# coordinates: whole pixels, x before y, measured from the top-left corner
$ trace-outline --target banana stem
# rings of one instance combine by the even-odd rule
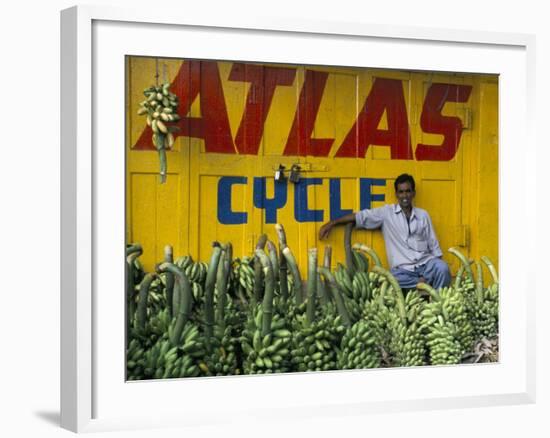
[[[464,273],[464,266],[461,264],[457,273],[454,284],[454,288],[457,289],[460,287],[460,284],[462,280],[462,277]]]
[[[128,256],[134,253],[139,252],[139,256],[140,255],[143,253],[143,249],[141,245],[142,244],[136,243],[126,247],[126,256]]]
[[[155,273],[147,273],[142,281],[140,286],[138,307],[136,317],[136,327],[142,334],[145,330],[145,328],[147,317],[147,304],[150,286],[156,275]]]
[[[268,251],[268,255],[270,259],[273,271],[274,278],[275,282],[275,284],[277,284],[279,280],[279,273],[280,269],[278,259],[276,247],[272,241],[268,240],[266,243],[266,246]]]
[[[377,273],[383,276],[387,279],[395,293],[396,299],[401,320],[406,327],[407,325],[407,315],[404,296],[398,282],[392,274],[388,271],[380,266],[375,265],[372,270]]]
[[[173,305],[173,296],[175,279],[173,274],[167,271],[164,275],[165,277],[166,289],[166,298],[168,314],[173,317],[175,313]],[[164,249],[164,262],[169,263],[174,263],[173,256],[173,249],[171,245],[166,245]]]
[[[380,288],[380,294],[378,298],[378,304],[381,306],[385,305],[384,304],[384,300],[386,292],[387,294],[387,289],[389,285],[389,284],[386,279],[381,283]]]
[[[281,250],[287,247],[286,233],[282,224],[276,224],[275,227],[277,234],[279,242],[279,246]]]
[[[468,275],[470,279],[474,280],[474,276],[471,268],[470,263],[466,258],[457,248],[453,247],[448,249],[449,252],[454,255],[459,259],[461,263]]]
[[[262,283],[263,279],[262,274],[263,274],[262,270],[262,266],[259,260],[257,254],[254,257],[254,296],[256,303],[260,303],[263,287]],[[256,250],[259,249],[264,250],[267,240],[267,234],[262,234],[259,238],[256,245]]]
[[[257,248],[255,253],[262,266],[265,279],[265,291],[262,304],[262,329],[261,333],[264,337],[271,332],[271,324],[273,313],[274,281],[273,269],[269,258],[265,253],[263,249]]]
[[[221,254],[221,249],[218,242],[213,242],[213,250],[208,269],[205,284],[205,301],[204,305],[205,323],[205,333],[207,340],[213,336],[214,316],[214,290],[219,262]]]
[[[330,270],[331,264],[332,252],[332,248],[330,245],[326,245],[324,249],[324,255],[323,266]]]
[[[319,272],[317,272],[317,295],[319,298],[320,302],[323,306],[327,305],[329,300],[327,294],[327,289],[323,279],[322,280],[321,276]]]
[[[346,308],[340,291],[340,287],[336,281],[330,270],[324,267],[320,267],[319,270],[320,273],[325,279],[327,281],[330,288],[336,304],[336,306],[344,324],[347,328],[351,326],[351,322],[349,313]]]
[[[375,265],[381,267],[382,265],[381,261],[379,257],[375,251],[371,248],[363,244],[357,243],[353,245],[353,249],[359,250],[364,252],[371,256],[374,261]]]
[[[352,252],[351,241],[351,237],[354,226],[354,223],[348,223],[345,228],[344,237],[344,244],[346,260],[347,269],[350,276],[354,275],[356,271],[355,261]]]
[[[279,244],[279,288],[282,301],[286,303],[288,296],[288,284],[287,279],[288,271],[286,259],[283,254],[283,250],[287,247],[286,238],[286,234],[284,228],[281,224],[276,224],[275,227],[277,233]]]
[[[439,301],[441,298],[438,292],[432,287],[426,283],[421,283],[417,284],[417,289],[422,290],[428,292],[431,298],[435,301]]]
[[[475,262],[476,266],[477,273],[476,286],[476,295],[477,301],[480,306],[483,304],[483,276],[482,267],[480,262],[477,261]]]
[[[191,310],[192,296],[190,283],[185,273],[173,264],[165,262],[158,266],[157,271],[159,272],[170,272],[174,274],[176,282],[176,286],[180,291],[180,300],[174,329],[170,340],[173,346],[178,344],[184,327],[189,318]]]
[[[129,330],[133,323],[133,320],[135,316],[135,308],[134,295],[135,291],[134,270],[134,263],[137,258],[143,253],[141,247],[130,253],[127,257],[127,275],[126,279],[127,281],[126,285],[127,303],[127,329]]]
[[[308,269],[307,292],[307,297],[306,322],[307,327],[314,321],[315,313],[315,307],[317,279],[317,248],[311,248],[308,252]]]
[[[286,259],[281,250],[279,255],[280,259],[279,268],[279,286],[280,294],[282,301],[286,303],[288,299],[288,271]]]
[[[326,298],[323,299],[321,294],[321,300],[323,304],[327,304],[330,300],[332,295],[331,294],[330,288],[326,287],[325,279],[321,278],[319,282],[321,291]],[[332,248],[330,245],[326,245],[324,249],[324,253],[323,266],[330,271],[331,266],[332,252]]]
[[[492,277],[493,281],[493,283],[498,285],[499,283],[498,275],[495,267],[490,258],[486,256],[482,256],[481,259],[487,267]]]
[[[218,294],[218,303],[216,320],[221,327],[225,328],[225,311],[227,291],[228,276],[228,272],[230,264],[228,261],[228,256],[230,260],[231,255],[228,254],[229,249],[226,246],[226,249],[222,251],[218,265],[216,281],[216,287]]]
[[[299,305],[303,302],[303,289],[301,276],[294,257],[289,247],[285,247],[283,250],[283,254],[286,260],[289,267],[294,280],[294,284],[293,286],[295,294],[296,304]]]

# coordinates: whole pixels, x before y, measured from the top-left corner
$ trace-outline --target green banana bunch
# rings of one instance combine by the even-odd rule
[[[340,347],[337,353],[337,357],[338,369],[356,369],[375,368],[380,367],[381,361],[381,352],[377,344],[377,339],[375,331],[368,320],[360,319],[351,326],[344,334],[341,341]]]
[[[243,351],[243,372],[246,374],[262,374],[287,372],[291,370],[291,358],[290,351],[292,334],[290,330],[286,318],[278,313],[274,313],[271,323],[271,332],[262,337],[262,323],[263,315],[262,304],[250,307],[252,307],[245,327],[240,338],[242,353]]]
[[[352,254],[354,260],[354,264],[356,269],[356,273],[360,272],[364,272],[364,273],[368,272],[369,266],[369,261],[367,257],[361,252],[353,249]]]
[[[430,330],[426,335],[426,341],[429,351],[430,362],[432,365],[453,364],[459,363],[463,355],[463,348],[460,341],[460,336],[457,327],[453,322],[445,321],[441,315],[438,315],[435,322],[430,326]]]
[[[488,258],[485,257],[481,259],[488,267],[493,278],[493,282],[489,287],[485,288],[483,286],[482,268],[480,263],[476,262],[477,271],[478,275],[476,285],[476,302],[477,306],[473,309],[473,318],[475,329],[476,339],[491,338],[498,334],[499,294],[499,288],[498,279],[496,275],[496,271]]]
[[[156,314],[167,306],[167,300],[165,291],[166,285],[166,277],[162,275],[152,281],[149,291],[148,300],[148,314],[151,315]],[[136,305],[139,306],[139,299],[136,300]]]
[[[498,293],[498,285],[492,285],[486,290],[492,290],[489,292],[484,292],[484,300],[481,305],[475,308],[473,314],[473,318],[475,329],[476,339],[487,338],[492,338],[498,334],[498,297],[496,300],[487,298]]]
[[[353,286],[352,282],[353,280],[352,276],[348,271],[341,263],[337,263],[337,268],[334,272],[334,276],[336,280],[340,285],[341,289],[348,298],[353,299]]]
[[[207,353],[204,360],[206,367],[202,367],[205,375],[210,376],[235,375],[241,374],[238,365],[236,347],[238,342],[233,333],[233,327],[230,325],[223,326],[215,324],[213,336],[210,339],[210,353]]]
[[[451,287],[442,288],[438,292],[426,284],[419,284],[418,289],[427,291],[431,298],[431,302],[427,303],[421,313],[421,329],[426,336],[429,351],[430,363],[435,364],[458,364],[463,355],[473,347],[474,337],[474,329],[468,316],[466,299],[461,290]]]
[[[293,334],[292,343],[292,362],[296,371],[324,371],[336,369],[336,350],[339,342],[346,328],[342,321],[342,317],[338,315],[334,306],[317,306],[318,286],[318,253],[317,248],[310,248],[308,252],[308,276],[306,290],[307,294],[305,314],[297,315],[292,321]]]
[[[234,291],[237,291],[236,296],[247,302],[254,297],[254,262],[253,257],[245,256],[241,259],[235,258],[232,264],[231,287]]]
[[[127,353],[127,371],[129,380],[158,379],[189,377],[198,377],[206,366],[203,360],[205,354],[204,345],[199,338],[199,331],[196,325],[187,322],[175,345],[170,338],[174,331],[175,321],[169,326],[169,330],[148,349],[144,351],[137,340],[131,340]]]
[[[420,324],[416,320],[421,307],[420,297],[414,294],[407,300],[405,298],[399,284],[395,278],[390,272],[379,266],[374,266],[373,270],[377,273],[385,278],[389,284],[395,298],[395,306],[390,314],[389,321],[390,336],[389,351],[393,365],[398,366],[419,366],[425,364],[425,341],[420,328]],[[384,297],[378,297],[379,302],[382,302]]]
[[[379,296],[378,299],[371,299],[364,307],[362,317],[363,320],[367,321],[368,325],[372,331],[376,346],[380,355],[382,362],[387,366],[391,366],[391,358],[389,357],[391,340],[391,314],[394,312],[384,302],[383,296]]]
[[[133,332],[135,337],[140,338],[146,347],[150,347],[167,332],[173,318],[168,311],[168,309],[162,309],[150,316],[146,325],[146,331],[142,333]]]
[[[204,288],[207,273],[208,269],[208,263],[198,261],[200,262],[194,262],[187,265],[184,271],[185,275],[189,278],[189,281],[198,283]]]
[[[390,351],[394,365],[403,367],[408,366],[420,366],[425,364],[425,340],[418,323],[414,322],[409,324],[405,323],[396,313],[390,313],[390,328],[391,332]]]
[[[185,272],[186,268],[195,262],[193,260],[190,255],[186,255],[184,256],[178,257],[174,262],[174,264]]]
[[[136,338],[132,338],[130,341],[126,352],[127,380],[138,380],[143,378],[143,367],[139,363],[143,357],[145,353],[145,349],[142,343]]]
[[[179,129],[174,126],[169,126],[167,122],[175,122],[181,119],[177,113],[178,109],[178,97],[173,93],[169,91],[170,83],[165,83],[161,86],[152,86],[144,90],[145,100],[141,102],[138,111],[138,115],[146,115],[146,124],[152,128],[153,134],[152,141],[159,153],[160,167],[160,182],[165,183],[167,174],[166,150],[172,148],[175,139],[173,133]]]
[[[292,332],[291,353],[292,358],[293,370],[298,371],[324,371],[336,369],[337,363],[336,350],[340,340],[346,330],[341,321],[341,317],[329,312],[308,325],[306,315],[298,315],[293,322]]]

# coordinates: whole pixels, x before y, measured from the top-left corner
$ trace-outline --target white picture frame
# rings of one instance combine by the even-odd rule
[[[393,26],[256,17],[235,22],[158,10],[146,11],[102,7],[80,6],[61,11],[61,82],[62,86],[61,191],[61,427],[77,432],[92,432],[118,429],[225,424],[250,418],[265,422],[277,418],[302,419],[387,412],[534,403],[535,397],[535,273],[526,260],[510,257],[514,249],[529,253],[536,244],[536,218],[521,216],[527,205],[535,205],[534,83],[534,35]],[[224,378],[124,383],[123,321],[123,292],[124,202],[124,54],[294,63],[348,65],[408,69],[479,72],[499,74],[499,150],[499,239],[501,290],[501,355],[499,364],[451,367],[429,367],[265,376],[239,376]],[[194,396],[172,408],[171,402],[182,390]],[[269,392],[270,401],[259,405],[254,394]],[[193,44],[157,44],[160,39],[188,41]],[[511,154],[519,143],[523,154]],[[521,223],[522,234],[511,232]],[[369,391],[356,391],[362,384]]]

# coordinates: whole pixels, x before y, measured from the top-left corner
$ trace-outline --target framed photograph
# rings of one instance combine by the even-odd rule
[[[536,241],[535,218],[522,214],[533,201],[535,144],[531,126],[534,108],[534,37],[526,35],[367,25],[362,23],[260,20],[221,23],[201,17],[79,6],[62,11],[62,317],[61,424],[76,432],[175,426],[222,425],[246,419],[298,419],[368,413],[534,403],[534,272],[522,253],[531,251]]]

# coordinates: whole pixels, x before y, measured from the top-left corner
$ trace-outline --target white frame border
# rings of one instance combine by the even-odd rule
[[[527,141],[526,152],[532,152],[527,164],[534,170],[529,175],[528,187],[535,187],[534,91],[535,57],[535,39],[533,35],[376,25],[361,23],[348,23],[270,18],[232,20],[229,26],[226,20],[210,16],[180,15],[173,11],[142,11],[131,9],[89,6],[76,6],[61,12],[61,296],[61,427],[77,432],[160,426],[179,426],[187,424],[182,418],[175,418],[168,423],[163,418],[163,424],[129,418],[113,421],[97,420],[92,417],[93,393],[92,317],[93,313],[92,286],[94,279],[92,267],[94,210],[92,143],[92,21],[97,20],[132,22],[151,24],[173,24],[189,26],[329,34],[387,38],[514,46],[525,49],[527,60]],[[527,315],[529,323],[526,328],[527,342],[526,358],[528,363],[526,392],[510,394],[427,401],[423,401],[420,407],[414,407],[414,401],[395,401],[345,406],[346,413],[377,412],[396,412],[415,409],[438,409],[533,403],[535,399],[535,270],[529,276]],[[534,253],[534,240],[526,241],[528,252]],[[319,415],[327,414],[323,409],[319,409]],[[310,417],[306,409],[302,418]],[[531,221],[534,230],[535,221],[534,216]]]

